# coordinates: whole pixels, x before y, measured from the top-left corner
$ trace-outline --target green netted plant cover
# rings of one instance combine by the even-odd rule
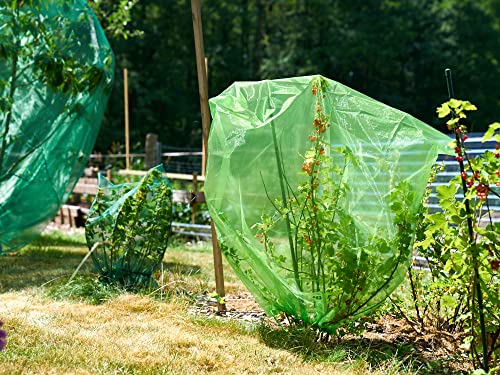
[[[54,216],[62,203],[66,201],[73,187],[83,170],[94,145],[111,88],[114,71],[114,59],[111,49],[95,16],[83,0],[82,0],[0,1],[0,253],[15,250],[32,240],[42,225]]]
[[[258,82],[236,83],[210,102],[213,120],[209,141],[209,154],[205,190],[209,211],[214,221],[223,253],[235,271],[267,313],[273,315],[283,313],[329,332],[335,332],[339,325],[368,313],[381,303],[402,281],[411,261],[416,217],[431,168],[439,153],[448,153],[449,138],[409,115],[376,101],[337,82],[318,76]]]
[[[89,212],[86,224],[86,237],[93,261],[104,281],[114,282],[131,289],[153,285],[152,273],[162,260],[171,234],[172,210],[172,191],[168,179],[162,176],[164,170],[161,165],[152,169],[137,183],[128,183],[115,185],[99,174],[98,183],[98,192]]]

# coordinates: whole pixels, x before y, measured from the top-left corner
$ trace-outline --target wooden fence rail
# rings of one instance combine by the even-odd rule
[[[192,215],[190,224],[173,222],[172,224],[174,232],[183,235],[201,237],[211,237],[210,225],[201,225],[195,223],[199,203],[205,203],[205,197],[204,192],[198,191],[199,183],[204,181],[204,176],[199,176],[195,171],[192,175],[184,174],[166,173],[162,174],[169,179],[189,180],[193,181],[193,191],[175,190],[172,191],[172,199],[174,203],[191,204]],[[54,219],[58,224],[68,224],[72,227],[83,227],[89,210],[88,208],[72,205],[65,204],[60,209],[57,215]],[[97,178],[81,177],[73,189],[73,194],[96,196],[98,188]],[[130,175],[141,176],[146,175],[147,171],[120,170],[118,175]]]
[[[195,172],[192,174],[170,173],[165,173],[164,176],[172,180],[192,181],[193,191],[173,190],[173,201],[176,203],[191,204],[192,212],[191,224],[172,223],[176,232],[188,235],[198,235],[201,237],[210,237],[210,226],[206,225],[196,225],[195,220],[198,209],[198,204],[205,202],[204,192],[198,191],[199,187],[204,181],[206,177],[202,176]],[[441,161],[445,166],[444,170],[437,175],[437,179],[432,185],[434,191],[431,195],[428,205],[432,211],[439,209],[435,192],[436,186],[447,184],[457,173],[458,164],[453,157],[440,157]],[[59,222],[74,226],[83,225],[88,210],[79,206],[71,205],[64,205],[59,212]],[[495,142],[490,142],[482,143],[479,135],[472,134],[466,142],[469,155],[474,156],[482,153],[486,150],[494,150]],[[81,177],[73,191],[74,194],[84,194],[94,196],[97,191],[97,178]],[[493,222],[500,222],[500,199],[492,194],[489,198],[490,209],[493,211]],[[128,170],[119,170],[117,173],[122,176],[141,176],[146,175],[147,171]],[[164,153],[163,156],[201,155],[201,152],[175,152],[173,153]],[[124,153],[117,155],[107,155],[111,157],[123,157]],[[136,154],[143,157],[146,154]],[[459,198],[464,196],[459,194]]]

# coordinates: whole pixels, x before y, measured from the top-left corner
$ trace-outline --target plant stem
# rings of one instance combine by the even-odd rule
[[[276,159],[277,163],[280,186],[282,197],[282,205],[284,209],[287,204],[287,200],[283,178],[284,174],[281,161],[281,157],[276,135],[275,127],[274,123],[271,123],[271,128]],[[298,288],[302,290],[298,269],[298,265],[296,257],[295,248],[290,223],[289,212],[286,212],[285,223],[286,221],[287,234],[289,242],[290,249],[295,280]]]
[[[411,288],[413,299],[415,309],[417,316],[417,318],[420,324],[422,329],[424,329],[424,322],[421,316],[418,304],[418,298],[415,285],[413,279],[412,270],[411,272],[411,267],[408,269],[408,273],[410,281]]]
[[[472,248],[472,259],[474,271],[473,280],[476,289],[478,302],[482,347],[483,352],[482,367],[485,372],[489,372],[488,355],[488,349],[486,337],[486,331],[484,315],[483,297],[480,283],[481,281],[478,268],[477,254],[473,232],[472,214],[471,213],[469,200],[467,197],[467,187],[466,180],[462,177],[462,186],[464,194],[464,202],[466,211],[469,239],[469,244]],[[446,68],[445,73],[449,96],[450,99],[454,98],[454,92],[451,74],[451,70]],[[457,145],[462,145],[462,139],[459,125],[456,129],[455,134]],[[460,171],[463,177],[465,170],[463,161],[459,161]],[[455,114],[452,110],[452,116],[455,117]]]

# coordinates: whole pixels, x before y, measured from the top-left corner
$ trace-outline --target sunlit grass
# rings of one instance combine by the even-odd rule
[[[0,257],[0,316],[9,335],[6,350],[0,352],[0,374],[23,374],[27,373],[74,374],[266,374],[271,373],[294,374],[406,374],[433,373],[432,366],[426,369],[407,346],[354,338],[327,343],[319,343],[310,328],[296,326],[285,329],[275,324],[267,323],[259,324],[193,314],[191,308],[197,296],[215,290],[211,243],[173,241],[167,251],[162,265],[154,275],[157,285],[133,295],[118,286],[100,282],[90,259],[85,262],[76,277],[70,281],[71,275],[87,253],[84,238],[78,233],[70,236],[52,232],[19,252]],[[226,288],[230,294],[246,292],[245,288],[225,262]]]

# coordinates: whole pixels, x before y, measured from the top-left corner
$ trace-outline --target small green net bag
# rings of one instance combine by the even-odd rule
[[[95,142],[112,85],[114,73],[114,57],[110,46],[97,19],[84,0],[43,0],[17,1],[0,1],[0,253],[16,250],[30,242],[37,235],[47,221],[54,217],[62,203],[66,201],[86,164]]]
[[[210,102],[213,122],[209,139],[209,152],[205,189],[208,207],[215,224],[222,251],[228,261],[265,311],[271,315],[285,314],[332,333],[343,323],[362,316],[373,310],[400,284],[410,264],[416,219],[431,168],[439,153],[450,153],[448,146],[449,138],[409,115],[374,100],[334,81],[317,75],[270,81],[236,83]]]
[[[155,285],[152,275],[155,269],[163,259],[171,233],[172,211],[172,190],[168,180],[161,175],[165,171],[161,165],[152,169],[137,183],[128,183],[115,185],[99,174],[98,185],[98,191],[89,213],[86,224],[86,238],[93,262],[104,281],[117,283],[127,288],[133,289]]]

